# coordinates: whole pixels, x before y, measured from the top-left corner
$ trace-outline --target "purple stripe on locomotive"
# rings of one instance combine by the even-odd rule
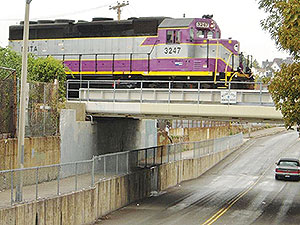
[[[216,61],[213,57],[208,60],[208,68],[207,65],[207,59],[154,59],[149,62],[150,70],[155,72],[158,71],[193,71],[197,72],[202,71],[214,71]],[[113,64],[113,60],[97,61],[97,72],[106,71],[131,71],[148,71],[148,60],[133,60],[130,65],[130,60],[116,60]],[[79,68],[81,72],[87,72],[96,71],[96,64],[94,60],[88,60],[82,61],[80,67],[79,66],[79,61],[73,60],[75,61],[66,61],[65,64],[74,72],[79,72]],[[219,59],[218,62],[217,72],[225,72],[226,68],[226,63]],[[227,72],[231,72],[232,68],[228,66]]]

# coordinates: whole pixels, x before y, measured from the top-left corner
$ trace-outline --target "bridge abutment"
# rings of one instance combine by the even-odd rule
[[[83,113],[79,110],[81,115],[78,116],[78,111],[76,114],[76,109],[65,109],[61,111],[60,127],[61,139],[61,163],[78,161],[82,160],[91,159],[95,155],[117,152],[141,148],[149,147],[157,145],[157,137],[156,120],[143,120],[127,118],[104,118],[100,117],[94,118],[90,121],[78,121],[78,119],[82,118]]]

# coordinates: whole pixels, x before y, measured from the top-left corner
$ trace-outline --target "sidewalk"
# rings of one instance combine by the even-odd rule
[[[256,131],[250,133],[250,138],[257,138],[266,136],[271,135],[272,135],[286,131],[287,131],[285,127],[272,127],[274,128],[270,128]],[[249,139],[249,134],[247,133],[243,135],[246,140]]]

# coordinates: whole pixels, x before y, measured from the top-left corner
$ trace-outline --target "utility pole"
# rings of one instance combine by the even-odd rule
[[[117,5],[113,6],[109,6],[109,10],[117,10],[118,17],[118,21],[120,21],[121,17],[121,8],[129,5],[129,1],[125,2],[124,0],[122,3],[117,2]]]
[[[28,50],[29,28],[29,14],[30,4],[32,0],[26,0],[25,12],[25,16],[23,30],[23,43],[22,62],[21,81],[20,104],[20,110],[18,132],[18,169],[23,169],[24,167],[24,147],[25,125],[25,110],[26,94],[27,72],[27,64]],[[23,198],[22,196],[23,194],[23,171],[21,170],[19,171],[18,172],[18,177],[16,189],[16,202],[21,202]]]

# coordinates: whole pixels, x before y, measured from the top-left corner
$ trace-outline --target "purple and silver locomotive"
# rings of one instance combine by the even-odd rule
[[[115,21],[109,18],[94,18],[92,22],[68,20],[41,20],[30,23],[30,32],[29,51],[39,56],[52,56],[62,60],[69,69],[69,74],[81,79],[128,79],[198,81],[224,81],[225,84],[231,80],[240,81],[252,81],[251,70],[251,60],[245,58],[240,52],[240,45],[238,41],[230,39],[222,39],[220,28],[211,16],[206,15],[201,18],[181,18],[151,17],[131,18],[127,20]],[[23,24],[11,26],[9,36],[10,46],[15,50],[21,52],[22,46],[22,36]]]

